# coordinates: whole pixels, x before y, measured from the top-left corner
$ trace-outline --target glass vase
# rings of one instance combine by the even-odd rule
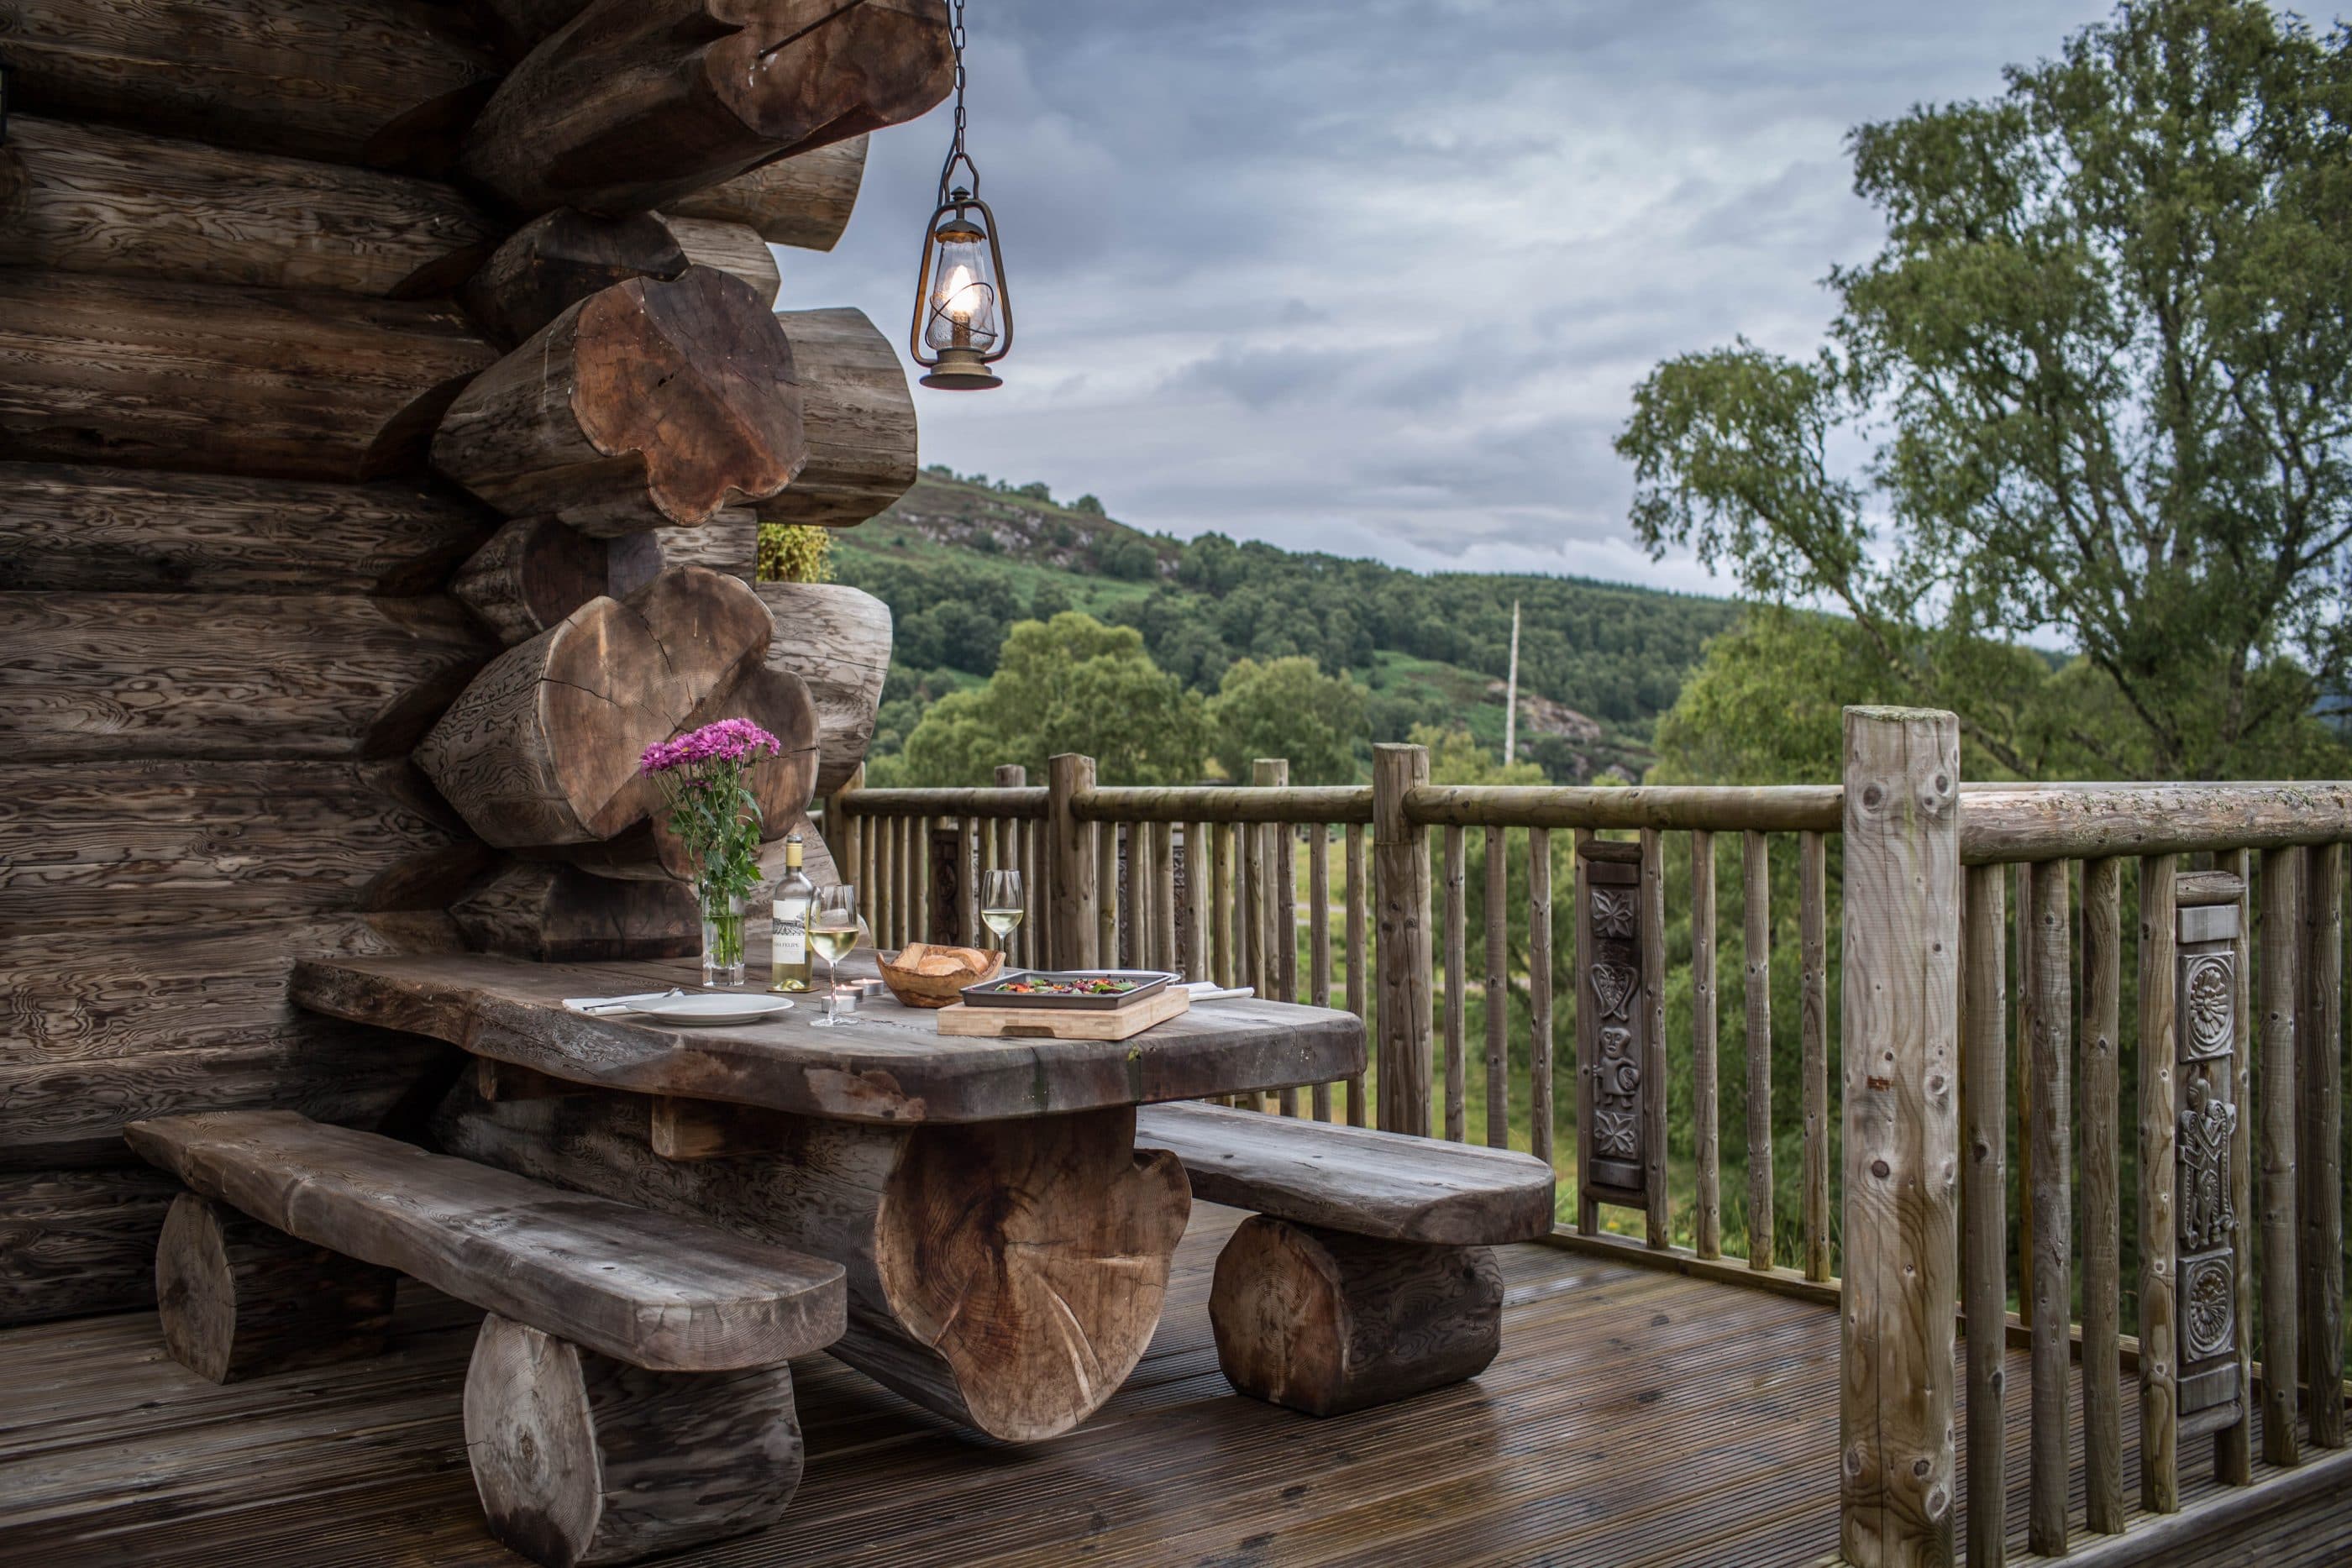
[[[698,882],[696,892],[700,909],[702,941],[702,980],[705,987],[739,988],[746,982],[746,899],[741,894],[724,891]]]

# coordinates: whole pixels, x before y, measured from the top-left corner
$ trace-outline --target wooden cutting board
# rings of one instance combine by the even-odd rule
[[[992,1038],[1042,1038],[1096,1040],[1122,1040],[1190,1010],[1190,991],[1173,986],[1117,1009],[1059,1009],[1027,1008],[982,1008],[957,1002],[937,1012],[939,1031],[943,1035]]]

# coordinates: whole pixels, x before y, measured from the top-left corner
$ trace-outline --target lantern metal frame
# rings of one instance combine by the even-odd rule
[[[948,190],[929,221],[918,275],[916,302],[908,348],[915,361],[928,371],[920,384],[941,390],[984,390],[1001,385],[1003,381],[987,368],[1008,354],[1013,337],[1013,320],[1004,266],[992,212],[976,194],[977,171],[971,168],[973,190],[960,185]],[[945,308],[933,296],[936,280],[932,276],[939,249],[943,241],[968,243],[985,237],[993,277],[990,283],[1001,328],[993,343],[984,350],[970,343],[970,324],[953,324],[954,334],[962,340],[933,351],[928,340],[929,329]],[[960,146],[950,154],[950,168],[959,161],[972,168]]]

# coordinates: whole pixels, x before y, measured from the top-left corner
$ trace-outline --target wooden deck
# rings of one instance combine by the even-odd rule
[[[1811,1563],[1836,1548],[1837,1324],[1828,1305],[1660,1272],[1541,1245],[1504,1249],[1509,1292],[1503,1357],[1477,1382],[1361,1415],[1316,1421],[1232,1395],[1217,1370],[1203,1310],[1215,1251],[1237,1216],[1202,1205],[1179,1253],[1168,1312],[1150,1353],[1125,1388],[1081,1431],[1029,1449],[983,1447],[824,1357],[797,1367],[810,1458],[806,1480],[783,1526],[678,1560],[717,1565],[984,1564]],[[463,1454],[457,1396],[478,1313],[406,1285],[399,1343],[378,1361],[215,1388],[164,1358],[151,1314],[122,1315],[0,1333],[0,1558],[26,1563],[523,1565],[484,1533]],[[2186,1515],[2116,1541],[2077,1535],[2075,1560],[2180,1562],[2341,1563],[2352,1557],[2352,1456],[2333,1455],[2250,1495],[2214,1488],[2199,1443],[2184,1455]],[[2011,1355],[2012,1561],[2022,1557],[2026,1364]]]

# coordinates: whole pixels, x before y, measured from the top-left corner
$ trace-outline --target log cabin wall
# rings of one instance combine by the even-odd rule
[[[850,215],[870,131],[922,113],[946,95],[952,68],[944,0],[0,0],[0,62],[9,68],[0,178],[0,1323],[141,1305],[171,1184],[128,1156],[121,1123],[176,1110],[275,1105],[351,1124],[404,1126],[439,1096],[456,1061],[418,1040],[299,1016],[284,1000],[285,970],[299,955],[477,947],[545,958],[691,952],[697,932],[633,758],[646,741],[726,714],[760,717],[792,750],[761,782],[774,835],[801,825],[810,791],[862,757],[890,640],[887,612],[852,589],[750,584],[759,519],[852,526],[896,499],[916,470],[912,402],[888,340],[856,310],[772,311],[780,280],[766,242],[829,248]]]

